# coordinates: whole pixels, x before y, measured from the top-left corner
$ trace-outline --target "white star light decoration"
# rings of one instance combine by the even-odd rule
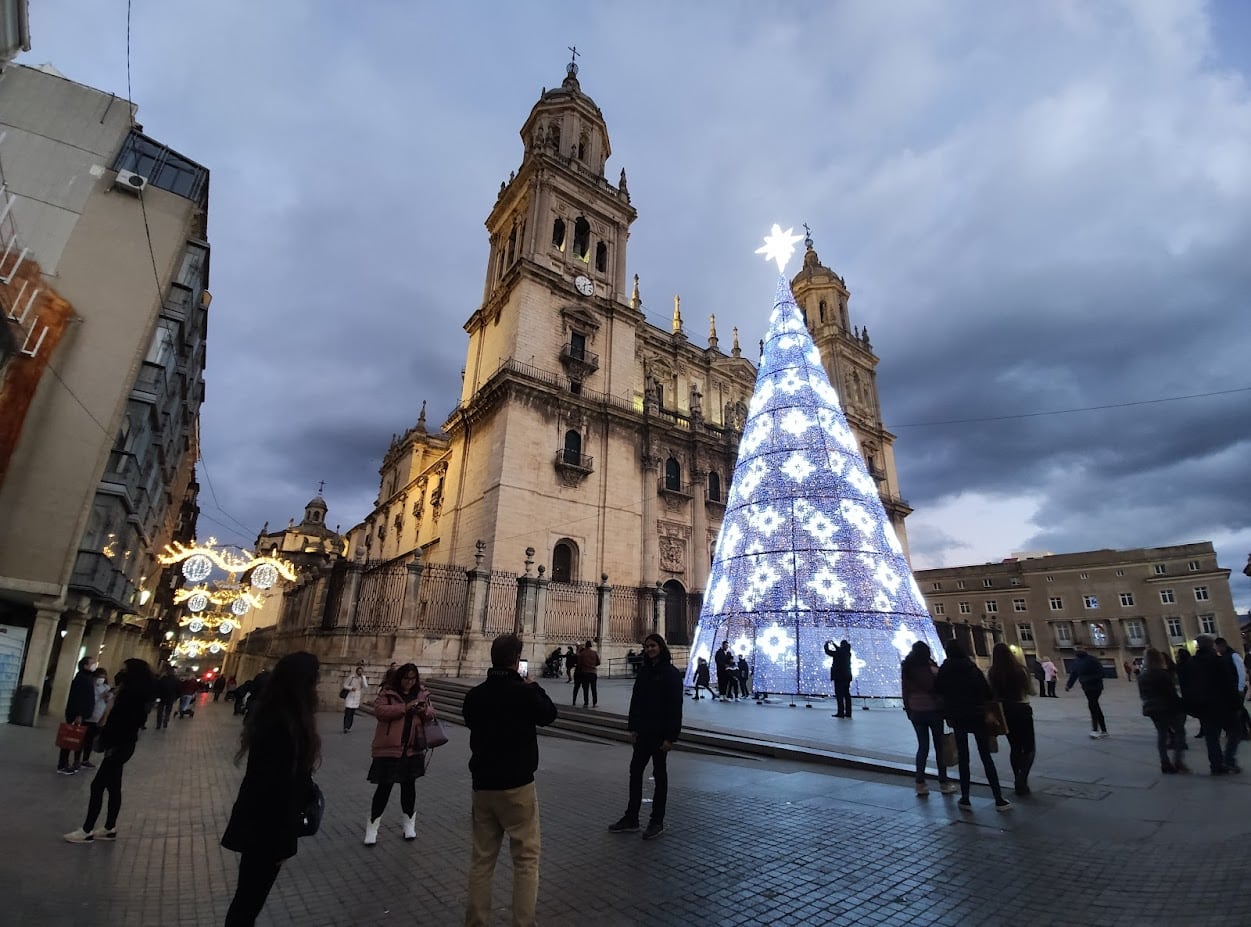
[[[708,655],[726,639],[753,664],[755,691],[782,694],[833,694],[825,645],[845,639],[852,643],[853,696],[899,696],[901,659],[916,640],[925,640],[938,653],[941,644],[865,463],[785,278],[780,276],[755,390],[748,411],[704,603],[692,646],[692,655]],[[781,275],[801,236],[775,225],[758,252],[777,264]],[[692,659],[687,678],[691,682],[696,661]]]

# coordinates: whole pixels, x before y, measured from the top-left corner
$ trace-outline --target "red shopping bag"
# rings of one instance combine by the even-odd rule
[[[61,749],[76,751],[82,748],[86,730],[85,726],[66,722],[59,725],[56,736],[56,746]]]

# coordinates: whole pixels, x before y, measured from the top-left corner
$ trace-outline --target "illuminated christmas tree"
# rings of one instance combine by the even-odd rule
[[[799,238],[776,227],[759,252],[778,262],[779,275],[776,296],[700,618],[695,632],[687,678],[690,685],[699,656],[709,660],[725,639],[754,666],[754,691],[798,695],[833,694],[825,643],[847,639],[852,646],[853,696],[899,696],[900,662],[917,640],[925,640],[937,655],[942,653],[938,635],[852,432],[782,271]]]

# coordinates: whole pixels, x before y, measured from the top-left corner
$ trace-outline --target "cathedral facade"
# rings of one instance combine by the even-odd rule
[[[655,623],[674,645],[687,644],[700,608],[757,370],[732,333],[728,351],[722,347],[712,316],[701,345],[687,329],[677,297],[668,329],[649,324],[642,312],[638,276],[629,274],[628,235],[636,215],[622,169],[615,184],[608,180],[609,135],[602,111],[581,89],[573,63],[559,88],[544,90],[520,129],[524,152],[520,167],[501,187],[485,224],[491,242],[481,303],[464,324],[468,339],[460,401],[438,429],[428,425],[424,403],[416,425],[394,438],[383,459],[377,507],[348,534],[347,563],[389,565],[397,578],[402,565],[534,575],[545,582],[546,608],[558,608],[562,596],[611,587],[637,592],[641,627],[649,624],[649,600],[656,603]],[[838,386],[899,538],[906,543],[903,521],[910,510],[899,496],[891,436],[881,421],[872,352],[867,333],[850,325],[847,288],[839,276],[821,265],[808,239],[804,263],[793,285],[832,382]],[[416,626],[452,632],[455,620],[429,615]],[[571,643],[548,622],[547,646]],[[349,610],[339,602],[340,618],[325,619],[323,626],[344,625]],[[630,632],[619,636],[621,653],[639,639]],[[424,666],[449,662],[446,646],[440,659],[431,652]],[[425,608],[429,595],[413,593],[414,607]]]

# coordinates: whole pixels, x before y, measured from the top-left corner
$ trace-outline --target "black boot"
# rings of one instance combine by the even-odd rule
[[[1028,776],[1035,758],[1035,752],[1022,753],[1014,763],[1015,789],[1016,794],[1022,796],[1031,794],[1028,782]]]

